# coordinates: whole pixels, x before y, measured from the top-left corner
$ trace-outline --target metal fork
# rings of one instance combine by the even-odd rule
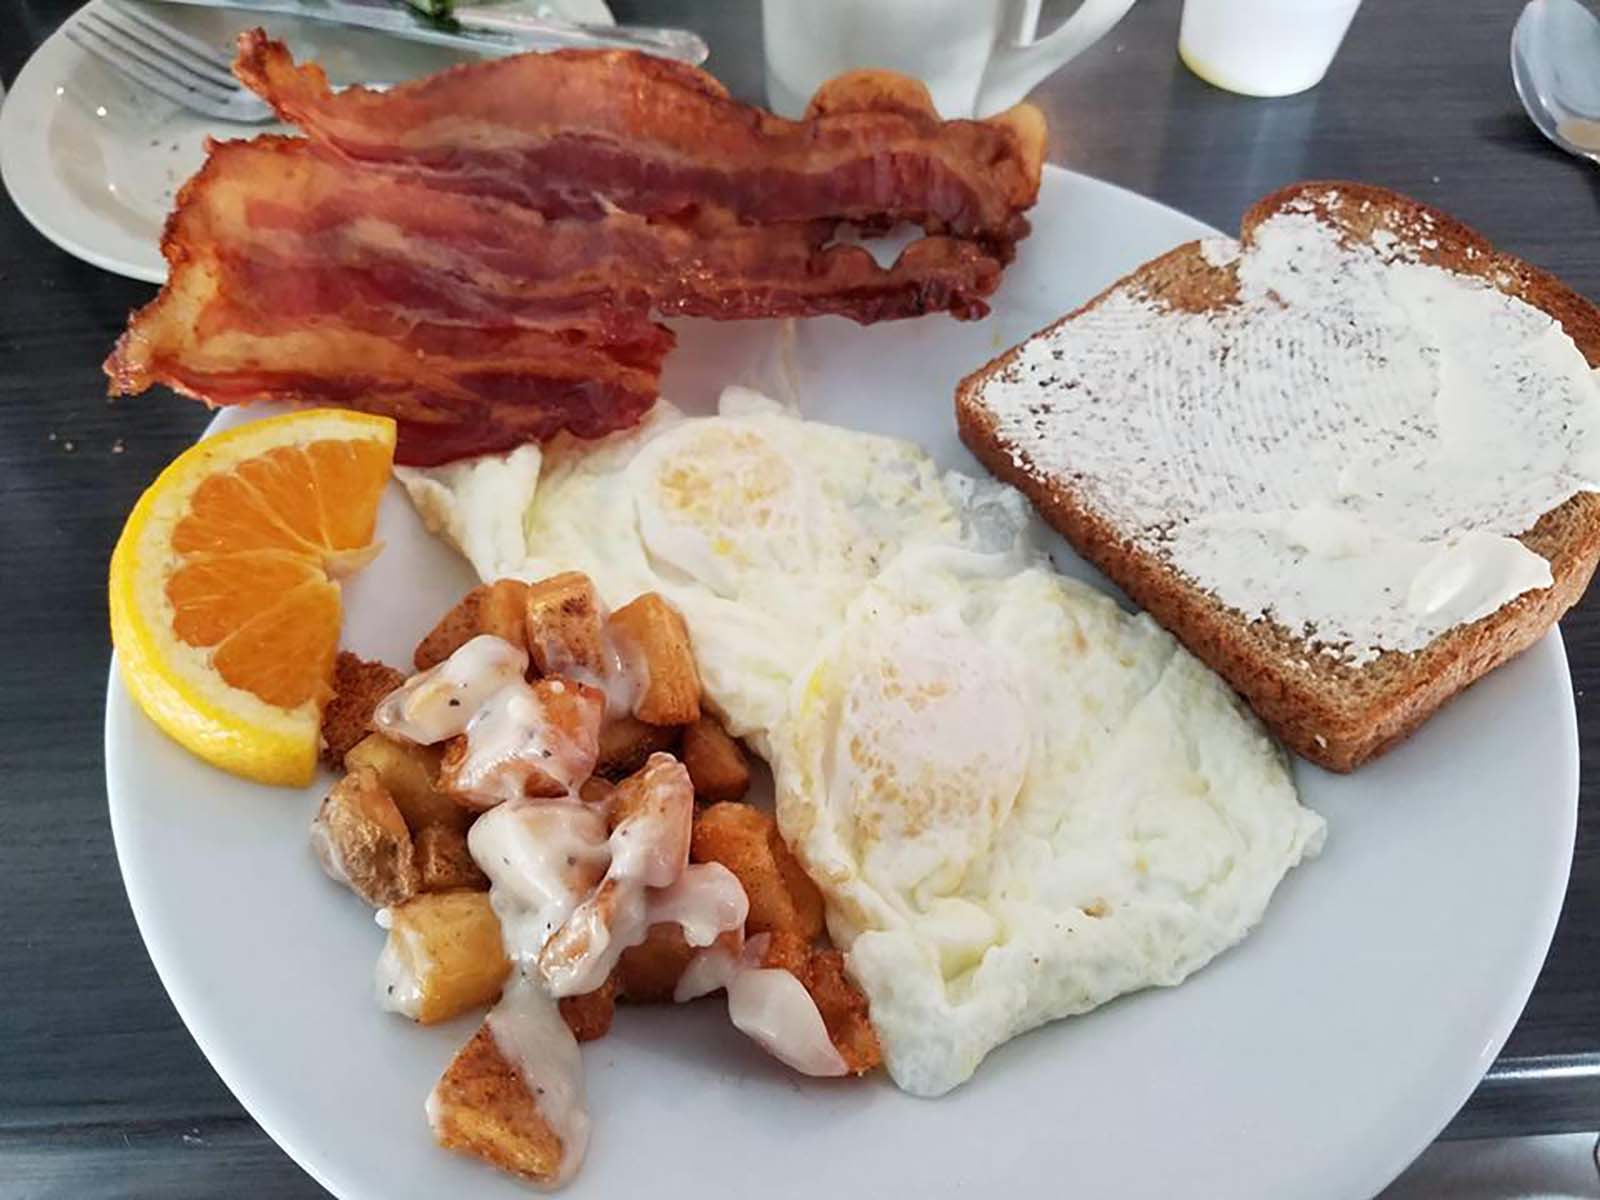
[[[243,87],[231,74],[231,60],[215,48],[136,8],[108,3],[86,7],[65,29],[66,36],[75,44],[137,84],[189,110],[229,122],[259,124],[275,119],[268,104]]]

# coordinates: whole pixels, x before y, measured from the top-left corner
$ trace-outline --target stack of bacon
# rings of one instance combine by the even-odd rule
[[[986,121],[940,121],[919,82],[879,72],[858,72],[825,84],[800,122],[734,102],[711,76],[679,64],[622,51],[529,54],[463,66],[382,92],[356,87],[334,94],[318,65],[300,65],[259,29],[241,35],[236,74],[306,135],[210,143],[208,162],[182,189],[162,241],[170,276],[157,299],[135,314],[106,365],[113,392],[137,393],[158,382],[219,406],[267,398],[351,407],[394,416],[401,426],[397,461],[426,466],[567,431],[590,438],[635,424],[652,403],[672,336],[652,315],[732,319],[840,314],[864,323],[946,311],[961,319],[978,318],[1028,225],[1022,214],[1036,199],[1045,130],[1038,111],[1025,105]],[[879,232],[906,221],[927,232],[884,269],[859,245],[834,243],[844,224]]]

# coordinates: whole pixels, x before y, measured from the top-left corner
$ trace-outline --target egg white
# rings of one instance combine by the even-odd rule
[[[731,731],[761,748],[787,703],[790,682],[859,590],[901,549],[920,542],[959,539],[971,497],[963,484],[948,491],[930,457],[910,443],[812,422],[757,393],[729,387],[717,416],[690,418],[663,401],[638,429],[595,442],[559,438],[547,448],[531,479],[515,455],[492,460],[494,466],[399,473],[428,524],[464,551],[482,577],[539,578],[565,569],[588,572],[605,602],[616,607],[645,591],[660,591],[684,614],[707,695]],[[500,539],[509,512],[519,521],[524,551],[508,556]]]
[[[779,827],[828,898],[830,931],[864,990],[895,1082],[917,1095],[939,1095],[967,1079],[990,1049],[1038,1024],[1088,1010],[1137,987],[1177,984],[1254,927],[1286,870],[1320,848],[1324,822],[1298,804],[1285,757],[1227,687],[1146,616],[1126,615],[1109,597],[1034,562],[946,547],[908,550],[864,590],[795,685],[792,709],[773,737]]]

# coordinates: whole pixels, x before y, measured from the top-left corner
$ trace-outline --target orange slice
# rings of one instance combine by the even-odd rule
[[[173,462],[135,504],[112,557],[109,584],[111,626],[123,680],[139,705],[162,729],[192,752],[226,771],[270,784],[305,785],[314,773],[321,708],[328,696],[341,619],[338,580],[371,560],[377,507],[392,466],[396,426],[388,419],[348,411],[307,410],[244,425],[197,444]]]

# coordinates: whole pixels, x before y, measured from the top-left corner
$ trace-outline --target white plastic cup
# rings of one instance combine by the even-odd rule
[[[1219,88],[1250,96],[1286,96],[1306,90],[1322,81],[1360,4],[1360,0],[1184,0],[1179,37],[1179,54],[1185,64],[1199,77]]]

